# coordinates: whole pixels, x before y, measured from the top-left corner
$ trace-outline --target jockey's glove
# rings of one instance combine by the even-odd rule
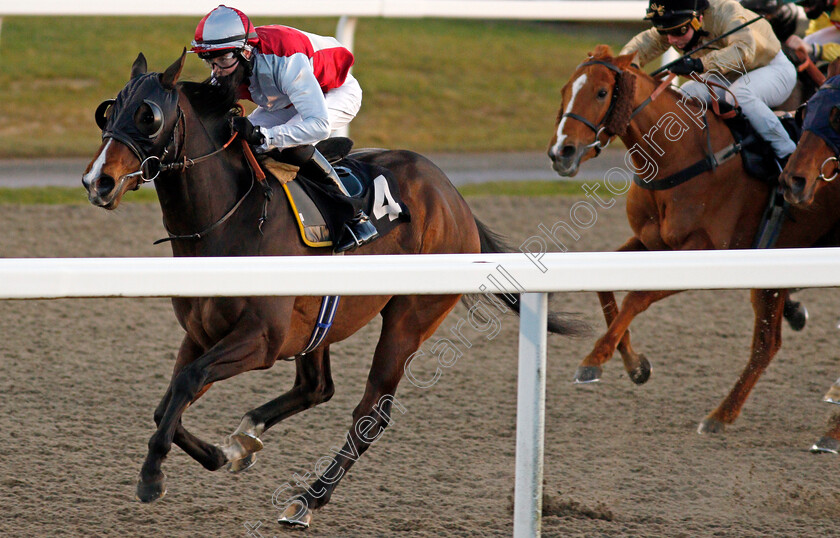
[[[672,73],[682,76],[687,76],[694,72],[702,73],[704,70],[703,62],[699,59],[688,57],[683,57],[667,69]]]
[[[253,125],[247,117],[241,116],[234,116],[231,121],[231,127],[233,131],[238,133],[250,144],[256,146],[262,145],[265,141],[264,136],[259,128]]]

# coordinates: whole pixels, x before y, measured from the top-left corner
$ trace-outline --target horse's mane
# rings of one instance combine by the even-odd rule
[[[210,122],[217,120],[226,120],[230,111],[234,106],[237,100],[236,89],[224,87],[206,82],[198,82],[184,81],[177,84],[198,115],[204,120]]]
[[[612,64],[624,71],[617,75],[616,88],[617,97],[611,114],[605,126],[607,132],[622,136],[626,131],[634,108],[633,104],[636,88],[636,79],[639,70],[634,70],[631,65],[634,55],[624,55],[613,58],[611,48],[607,45],[598,45],[595,50],[589,53],[589,60],[596,60]]]

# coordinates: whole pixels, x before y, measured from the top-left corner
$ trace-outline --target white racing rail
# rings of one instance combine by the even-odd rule
[[[539,537],[542,499],[546,349],[547,292],[617,290],[839,287],[840,283],[840,248],[800,249],[618,253],[566,253],[303,257],[0,259],[0,298],[21,299],[76,297],[217,296],[260,295],[377,295],[503,292],[521,293],[514,522],[514,537]]]

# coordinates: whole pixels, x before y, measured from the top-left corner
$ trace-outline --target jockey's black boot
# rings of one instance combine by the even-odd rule
[[[363,210],[359,210],[349,222],[345,223],[343,236],[336,240],[334,251],[339,253],[347,251],[370,242],[379,236],[378,232]],[[314,181],[333,185],[344,195],[350,197],[349,193],[344,186],[330,163],[316,148],[311,157],[301,168],[305,176]]]

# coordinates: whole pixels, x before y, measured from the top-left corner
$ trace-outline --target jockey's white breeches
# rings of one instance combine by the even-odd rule
[[[771,145],[777,156],[786,157],[792,153],[796,146],[790,138],[776,115],[770,108],[781,104],[788,98],[794,88],[797,78],[796,69],[784,54],[780,51],[768,65],[748,72],[730,84],[721,77],[708,72],[700,75],[701,79],[724,83],[736,98],[746,118],[761,137]],[[692,80],[680,86],[682,90],[688,94],[710,102],[711,96],[708,85],[696,80]],[[725,91],[716,87],[712,87],[718,97],[725,99],[731,104],[731,96],[727,97]]]

